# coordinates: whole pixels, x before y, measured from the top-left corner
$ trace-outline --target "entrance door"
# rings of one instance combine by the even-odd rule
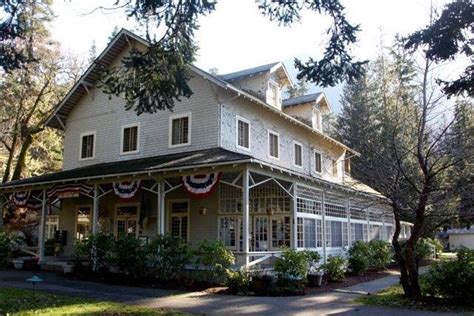
[[[268,217],[264,216],[254,216],[254,228],[253,232],[254,240],[253,251],[269,251],[270,246],[269,241],[269,221]]]
[[[90,234],[91,230],[91,206],[80,206],[77,208],[76,217],[76,237],[78,240],[82,240],[88,236]]]
[[[115,236],[121,236],[128,234],[138,236],[138,205],[116,205],[116,215]]]
[[[169,219],[169,230],[172,236],[179,237],[184,241],[188,243],[188,232],[189,224],[188,226],[189,216],[189,201],[185,200],[181,200],[179,201],[170,201],[168,207]]]

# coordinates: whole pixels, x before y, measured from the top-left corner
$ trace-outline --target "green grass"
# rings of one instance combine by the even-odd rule
[[[34,297],[31,290],[27,290],[6,288],[0,289],[0,315],[8,314],[11,315],[103,315],[185,315],[176,311],[172,311],[157,309],[152,309],[108,301],[104,301],[50,294],[36,291]]]
[[[437,298],[431,298],[427,297],[418,301],[414,301],[403,296],[403,289],[399,284],[386,289],[376,294],[359,297],[355,301],[362,304],[371,306],[395,308],[401,308],[415,310],[433,311],[442,312],[470,312],[474,311],[474,306],[456,304],[454,302]]]

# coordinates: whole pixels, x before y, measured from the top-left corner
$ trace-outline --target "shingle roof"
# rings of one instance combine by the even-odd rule
[[[159,156],[98,164],[67,170],[56,172],[34,177],[17,180],[5,183],[0,185],[0,190],[10,187],[58,182],[69,181],[80,179],[95,178],[99,178],[116,175],[153,172],[157,172],[163,170],[177,169],[202,165],[213,165],[227,163],[233,163],[240,161],[250,160],[251,157],[247,155],[229,151],[221,148],[214,148],[205,150]]]
[[[242,70],[235,72],[222,75],[219,75],[218,78],[219,78],[226,81],[231,81],[254,75],[255,75],[269,71],[275,66],[280,63],[279,62],[275,62],[273,63],[272,63],[255,67]]]
[[[316,100],[324,93],[320,92],[317,92],[319,93],[307,94],[309,95],[300,96],[283,100],[282,99],[282,104],[284,107],[307,103],[312,102]]]

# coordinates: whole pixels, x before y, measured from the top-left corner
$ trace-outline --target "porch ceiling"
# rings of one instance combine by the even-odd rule
[[[233,152],[220,148],[214,148],[212,149],[202,150],[190,152],[166,155],[137,159],[105,163],[101,163],[84,167],[61,171],[34,177],[17,180],[6,183],[0,185],[0,192],[4,190],[27,186],[41,185],[51,183],[73,181],[133,174],[142,174],[172,170],[177,170],[201,166],[206,166],[210,167],[220,165],[239,163],[251,162],[251,156]]]

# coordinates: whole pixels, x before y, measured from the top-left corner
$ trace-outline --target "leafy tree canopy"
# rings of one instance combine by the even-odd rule
[[[451,82],[442,80],[438,80],[444,87],[444,92],[448,95],[458,95],[466,91],[470,97],[474,95],[474,65],[472,65],[474,39],[472,35],[474,31],[474,3],[470,0],[456,0],[445,6],[440,15],[427,27],[414,33],[407,37],[405,47],[409,49],[416,49],[422,45],[425,49],[425,55],[431,60],[437,62],[441,62],[454,59],[460,54],[464,55],[470,58],[471,62],[460,76],[459,78]]]

